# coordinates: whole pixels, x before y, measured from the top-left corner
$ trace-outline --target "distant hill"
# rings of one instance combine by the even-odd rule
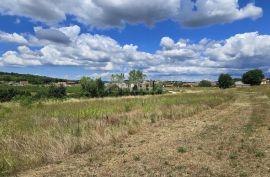
[[[45,76],[41,76],[28,74],[26,74],[10,73],[4,72],[0,72],[0,81],[9,82],[14,81],[12,82],[27,81],[31,84],[48,84],[56,82],[63,82],[72,81],[70,80],[62,79],[49,77]]]

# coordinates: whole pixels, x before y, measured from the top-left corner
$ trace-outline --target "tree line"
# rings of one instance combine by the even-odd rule
[[[138,70],[133,70],[129,72],[128,78],[127,82],[125,79],[125,75],[123,73],[117,74],[113,74],[111,77],[111,84],[109,84],[106,88],[104,83],[100,78],[98,79],[92,79],[89,77],[83,77],[79,82],[81,86],[83,96],[92,97],[116,96],[138,95],[155,94],[162,94],[163,92],[162,85],[158,84],[155,84],[155,82],[149,83],[145,85],[145,88],[141,88],[140,86],[144,81],[146,77],[147,76],[140,71]]]
[[[156,94],[163,94],[163,84],[158,84],[154,81],[145,84],[144,88],[140,87],[144,81],[147,76],[140,71],[136,70],[129,71],[128,80],[125,80],[125,76],[123,73],[119,74],[113,74],[111,77],[111,83],[106,88],[104,81],[101,80],[101,78],[95,79],[88,77],[82,77],[79,82],[81,89],[80,97],[94,97],[117,96],[137,95]],[[49,98],[54,98],[61,99],[67,97],[67,93],[66,88],[62,85],[58,86],[51,84],[47,89],[39,91],[33,95],[30,91],[24,90],[20,90],[13,88],[0,88],[0,102],[4,102],[19,99],[24,99],[37,100]],[[248,84],[252,86],[261,84],[263,78],[265,77],[262,70],[255,69],[244,73],[241,79],[243,83]],[[234,80],[230,74],[220,74],[218,81],[218,86],[223,89],[229,88],[234,86],[235,84]],[[204,80],[199,83],[199,87],[211,87],[211,81]]]
[[[150,85],[146,85],[145,89],[139,87],[139,85],[143,83],[146,77],[147,76],[138,70],[133,70],[129,73],[127,82],[128,88],[122,88],[121,85],[126,83],[124,74],[115,74],[111,76],[111,83],[106,87],[104,82],[101,78],[93,79],[89,77],[82,77],[79,82],[81,90],[78,96],[81,97],[94,97],[117,96],[139,95],[154,94],[162,94],[163,92],[162,86],[153,82],[150,90]],[[68,97],[66,87],[52,83],[50,86],[45,89],[38,90],[36,93],[32,93],[24,88],[23,92],[15,87],[9,88],[10,87],[5,88],[5,87],[0,88],[0,102],[4,102],[14,100],[24,100],[33,101],[42,99],[53,98],[60,99]]]

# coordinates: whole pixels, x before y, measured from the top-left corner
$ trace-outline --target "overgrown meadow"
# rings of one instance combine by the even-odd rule
[[[199,93],[192,93],[165,95],[134,97],[111,98],[89,99],[74,99],[63,101],[49,101],[36,103],[32,105],[25,105],[14,102],[0,104],[0,175],[6,175],[14,173],[18,171],[42,165],[48,163],[56,163],[68,155],[88,151],[95,146],[109,143],[113,143],[131,134],[135,134],[145,124],[149,124],[154,123],[162,119],[179,119],[190,116],[202,111],[206,110],[233,100],[234,95],[225,91],[203,91]]]

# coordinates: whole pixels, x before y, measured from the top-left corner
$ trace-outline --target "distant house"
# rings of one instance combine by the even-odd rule
[[[126,81],[122,83],[113,83],[107,84],[107,86],[113,84],[117,85],[119,88],[124,89],[128,89],[132,90],[135,86],[136,85],[137,85],[137,88],[140,89],[141,89],[145,90],[150,89],[153,87],[153,81],[143,81],[142,83],[134,84],[135,83],[130,83],[127,81]]]
[[[72,86],[79,85],[77,83],[72,81],[68,81],[67,83],[66,81],[66,86]]]
[[[123,82],[124,83],[116,83],[117,86],[122,89],[127,89],[129,87],[127,83]]]
[[[235,87],[239,88],[246,87],[250,87],[250,85],[249,84],[245,84],[241,81],[236,81],[235,83]]]
[[[53,85],[58,86],[62,86],[66,87],[68,85],[67,82],[58,82]]]
[[[268,82],[270,81],[266,79],[262,79],[261,85],[269,85],[270,82]]]
[[[193,87],[193,83],[183,83],[182,87],[186,87],[189,88]]]
[[[29,81],[20,81],[19,84],[20,86],[24,86],[29,85]]]

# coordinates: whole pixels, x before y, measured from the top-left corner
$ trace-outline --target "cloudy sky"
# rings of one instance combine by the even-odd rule
[[[263,70],[267,76],[270,76],[270,9],[269,0],[163,0],[48,0],[8,0],[0,2],[0,71],[37,74],[72,79],[78,79],[82,76],[101,77],[105,80],[109,79],[111,74],[118,73],[127,73],[133,69],[138,69],[146,73],[149,79],[195,81],[203,79],[216,80],[219,73],[229,73],[238,78],[244,72],[250,69],[259,68]]]

